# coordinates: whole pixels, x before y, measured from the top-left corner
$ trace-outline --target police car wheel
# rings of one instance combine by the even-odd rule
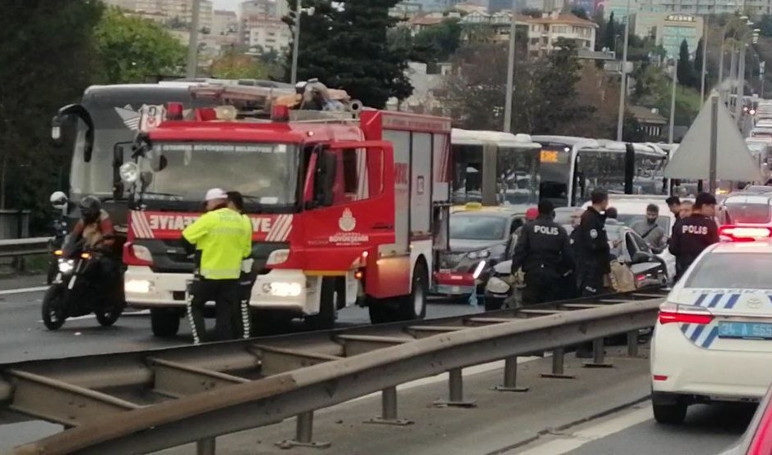
[[[662,424],[677,425],[682,423],[685,420],[687,409],[686,403],[676,402],[675,403],[661,404],[653,403],[653,413],[656,421]]]
[[[180,326],[181,314],[178,309],[162,308],[154,308],[150,310],[151,314],[151,326],[153,334],[158,337],[171,337],[177,335]]]

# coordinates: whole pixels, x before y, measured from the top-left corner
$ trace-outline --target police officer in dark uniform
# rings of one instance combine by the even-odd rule
[[[669,247],[670,252],[676,257],[676,281],[678,281],[691,264],[702,252],[705,248],[719,241],[718,228],[714,218],[717,201],[713,195],[708,193],[701,193],[696,197],[691,215],[676,222],[673,229]]]
[[[610,272],[610,248],[605,228],[605,211],[608,206],[608,195],[604,190],[596,189],[591,194],[591,205],[582,215],[576,238],[578,257],[579,284],[581,293],[584,297],[603,293],[605,288],[604,279]]]
[[[564,228],[554,221],[554,207],[551,201],[546,200],[539,203],[538,208],[538,217],[524,226],[515,248],[512,264],[512,271],[514,275],[521,266],[525,274],[525,282],[526,286],[523,295],[523,303],[532,304],[550,301],[559,299],[561,278],[575,268],[572,251],[568,235]]]

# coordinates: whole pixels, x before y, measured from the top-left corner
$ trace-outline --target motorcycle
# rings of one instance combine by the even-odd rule
[[[63,325],[67,318],[87,315],[94,313],[99,324],[106,327],[114,324],[122,313],[125,306],[125,299],[123,293],[122,279],[116,279],[115,283],[105,285],[104,280],[100,273],[100,265],[101,253],[94,251],[87,251],[80,247],[76,247],[69,249],[57,250],[57,273],[51,285],[45,294],[42,305],[42,318],[45,325],[49,330],[57,330]]]

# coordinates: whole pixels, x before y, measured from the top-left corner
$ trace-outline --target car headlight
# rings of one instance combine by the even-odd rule
[[[287,282],[272,282],[263,284],[262,289],[263,293],[279,297],[295,297],[301,295],[303,289],[301,283]]]
[[[147,280],[130,280],[125,283],[124,287],[125,293],[145,294],[149,293],[152,288],[152,283]]]
[[[510,285],[501,279],[495,277],[491,277],[488,281],[486,285],[486,290],[490,292],[496,294],[504,294],[508,293],[510,289]]]
[[[490,250],[486,249],[482,249],[484,250],[473,251],[468,253],[467,257],[471,259],[483,259],[489,257],[491,254]]]
[[[59,272],[66,274],[72,272],[74,268],[74,261],[69,259],[60,259],[58,265]]]

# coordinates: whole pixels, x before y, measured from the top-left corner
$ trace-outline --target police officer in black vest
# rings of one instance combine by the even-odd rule
[[[554,221],[554,207],[551,201],[546,200],[539,203],[537,218],[524,226],[515,248],[512,264],[512,271],[514,275],[521,266],[525,274],[525,282],[526,286],[523,295],[523,303],[532,304],[556,300],[560,297],[560,286],[563,282],[562,277],[572,271],[574,267],[573,255],[568,235],[564,228]]]
[[[605,289],[604,279],[610,272],[610,248],[605,227],[605,212],[608,207],[608,195],[604,190],[596,189],[591,194],[591,204],[582,215],[576,239],[578,259],[579,283],[580,291],[583,296],[590,296],[604,293]]]
[[[676,280],[677,282],[686,270],[705,248],[719,241],[718,228],[714,218],[717,201],[713,195],[708,193],[699,193],[696,198],[691,215],[676,222],[673,229],[669,247],[670,252],[676,257]]]

